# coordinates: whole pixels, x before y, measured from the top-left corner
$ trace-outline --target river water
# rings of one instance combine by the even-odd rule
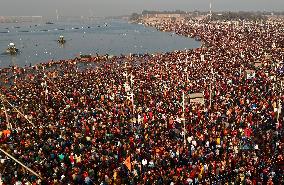
[[[66,59],[73,58],[81,54],[90,54],[94,55],[97,53],[101,55],[103,54],[116,55],[134,53],[149,53],[164,52],[176,50],[189,49],[200,47],[200,42],[198,42],[193,39],[184,37],[171,33],[161,32],[149,27],[145,27],[144,25],[130,24],[123,20],[102,20],[88,21],[76,21],[57,22],[53,24],[39,23],[5,23],[0,24],[0,54],[0,67],[7,67],[11,65],[16,65],[20,66],[31,65],[52,60]],[[15,43],[17,48],[21,51],[18,55],[14,56],[3,54],[10,42]],[[63,46],[56,42],[60,35],[63,35],[67,41]]]

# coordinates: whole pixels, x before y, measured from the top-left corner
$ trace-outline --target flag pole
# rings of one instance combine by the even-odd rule
[[[183,90],[183,96],[182,94],[183,98],[183,123],[184,137],[184,144],[186,147],[186,135],[185,120],[185,94]]]
[[[209,106],[211,110],[212,102],[212,87],[211,83],[213,82],[210,82],[210,105]]]
[[[10,129],[12,129],[12,126],[10,122],[9,121],[9,115],[7,113],[6,107],[5,106],[3,102],[2,102],[5,114],[7,124],[7,128]]]
[[[281,112],[281,103],[282,89],[283,82],[281,80],[280,83],[280,98],[278,99],[278,103],[277,116],[277,123],[279,121],[279,117]]]

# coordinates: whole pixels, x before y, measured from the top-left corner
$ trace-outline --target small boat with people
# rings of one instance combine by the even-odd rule
[[[58,43],[63,44],[67,43],[66,42],[66,39],[65,41],[64,36],[61,35],[58,40]]]
[[[8,48],[6,50],[6,54],[14,55],[18,53],[19,51],[19,49],[17,49],[14,43],[10,43],[8,46]]]
[[[194,33],[190,33],[189,32],[188,37],[193,38],[195,37]]]
[[[197,41],[201,41],[201,37],[199,36],[195,36],[195,40]]]
[[[21,30],[17,32],[27,33],[30,31],[28,30]]]
[[[91,58],[93,56],[90,54],[80,54],[80,58]]]

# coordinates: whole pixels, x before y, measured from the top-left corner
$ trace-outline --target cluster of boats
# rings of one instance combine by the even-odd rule
[[[15,55],[19,53],[20,51],[16,46],[14,43],[10,43],[8,46],[8,47],[5,52],[6,54]],[[58,39],[57,42],[62,45],[66,43],[66,41],[64,37],[64,36],[61,35]]]
[[[24,29],[25,28],[19,29],[22,27],[18,26],[14,26],[13,28],[17,29],[16,32],[21,33],[27,33],[32,32],[30,33],[41,32],[47,32],[55,30],[53,31],[59,31],[70,30],[70,29],[73,30],[77,30],[89,28],[87,29],[95,28],[90,26],[84,27],[85,26],[79,27],[75,27],[69,28],[71,29],[65,28],[61,28],[47,29],[43,28],[45,29],[34,30]],[[8,27],[6,27],[3,31],[1,28],[0,33],[6,34],[4,33],[10,33],[10,31]],[[44,24],[51,25],[55,23],[52,22],[47,22]],[[104,23],[103,27],[109,27],[108,23]],[[102,25],[97,25],[98,28],[102,27]],[[36,24],[33,26],[38,27],[38,25]],[[32,28],[31,24],[29,27]]]
[[[8,47],[4,53],[5,54],[15,55],[19,53],[20,51],[16,46],[14,43],[10,43],[8,46]],[[57,40],[58,43],[62,45],[64,45],[66,42],[65,38],[61,34]],[[7,31],[0,31],[0,33],[8,33],[10,32],[6,27]],[[75,27],[71,29],[77,30],[81,29],[79,27]],[[27,30],[19,30],[21,31],[17,31],[20,32],[30,32]],[[50,30],[44,29],[39,31],[46,32]],[[55,24],[52,22],[47,22],[44,24]],[[63,28],[58,28],[55,30],[66,30]],[[106,27],[109,25],[106,23],[103,25]],[[14,28],[21,28],[18,26],[16,27]],[[99,24],[98,27],[101,27]],[[89,25],[88,28],[91,28]],[[36,24],[35,26],[37,26]],[[82,28],[84,28],[83,26]]]

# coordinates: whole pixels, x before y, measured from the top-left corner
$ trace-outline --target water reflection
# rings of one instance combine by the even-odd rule
[[[14,66],[17,64],[17,60],[16,56],[11,56],[11,65]]]

